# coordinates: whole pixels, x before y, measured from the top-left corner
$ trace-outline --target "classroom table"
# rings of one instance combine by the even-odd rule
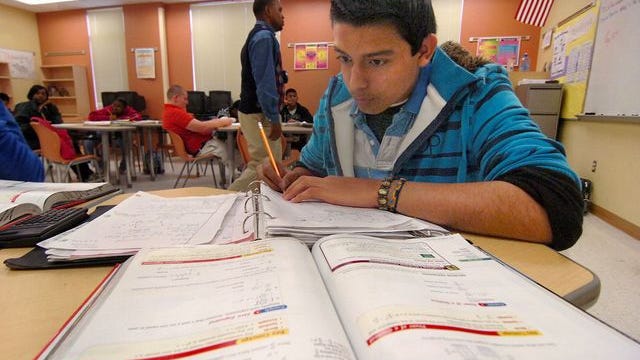
[[[11,359],[31,359],[41,350],[108,273],[113,267],[90,267],[66,269],[40,270],[11,270],[3,265],[0,271],[0,318],[2,322],[0,333],[0,353],[2,358]],[[490,254],[577,306],[584,307],[592,303],[597,299],[600,288],[599,280],[591,271],[544,245],[466,234],[465,237]],[[226,190],[204,187],[187,188],[153,191],[151,193],[169,197],[186,196],[201,196],[228,193]],[[18,248],[16,249],[0,249],[0,260],[22,256],[31,248]],[[121,194],[101,203],[105,205],[114,205],[133,194]]]
[[[145,147],[145,151],[147,154],[147,164],[150,174],[150,180],[155,181],[156,176],[154,163],[154,159],[152,140],[154,130],[160,132],[160,142],[162,143],[163,139],[161,131],[162,131],[162,122],[159,120],[143,120],[141,121],[132,121],[130,125],[136,127],[137,129],[141,129],[142,133],[143,139],[146,138]]]
[[[122,152],[126,167],[126,186],[131,187],[132,176],[135,179],[135,170],[132,165],[131,150],[131,132],[135,131],[135,127],[128,125],[113,124],[109,125],[94,125],[81,122],[79,123],[73,123],[53,124],[54,127],[69,130],[88,132],[97,132],[101,135],[103,166],[105,181],[110,183],[110,133],[121,133],[123,137],[123,147]],[[115,173],[118,174],[118,169]],[[133,170],[134,175],[131,174]]]

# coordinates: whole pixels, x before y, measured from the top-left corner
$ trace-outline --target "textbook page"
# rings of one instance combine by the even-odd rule
[[[8,223],[25,215],[37,214],[41,212],[41,208],[37,206],[38,205],[25,203],[26,204],[0,203],[0,226],[4,225]]]
[[[85,199],[94,195],[100,196],[110,192],[117,191],[111,184],[105,183],[51,183],[23,182],[0,180],[0,203],[31,203],[37,205],[41,210],[45,211],[49,209],[54,203],[61,202]],[[97,194],[92,194],[94,190]]]
[[[307,246],[294,239],[281,238],[273,241],[260,241],[231,245],[209,245],[179,248],[145,249],[129,260],[125,271],[109,291],[101,295],[95,304],[69,334],[62,334],[44,354],[50,353],[49,359],[231,359],[349,360],[355,358]]]
[[[335,235],[319,240],[313,247],[313,255],[358,359],[362,360],[373,359],[454,359],[458,360],[513,359],[639,359],[640,345],[485,254],[457,235],[434,238],[418,238],[410,240],[385,240],[356,235]]]

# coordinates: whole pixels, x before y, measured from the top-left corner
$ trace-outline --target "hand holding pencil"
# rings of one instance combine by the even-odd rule
[[[258,126],[260,131],[260,133],[265,149],[267,152],[270,162],[271,165],[275,171],[278,176],[278,177],[282,177],[278,167],[278,165],[275,159],[269,143],[269,141],[264,131],[264,130],[263,126],[261,122],[258,122]]]

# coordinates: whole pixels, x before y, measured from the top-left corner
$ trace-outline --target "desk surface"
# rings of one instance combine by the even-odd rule
[[[61,124],[53,124],[54,127],[70,130],[87,131],[97,131],[112,132],[133,131],[137,128],[131,125],[125,124],[96,125],[94,125],[83,123],[63,123]]]
[[[0,318],[2,322],[0,333],[0,357],[8,359],[32,359],[54,335],[109,271],[112,267],[97,267],[66,269],[16,271],[3,266],[0,270]],[[464,235],[480,247],[557,294],[580,306],[584,305],[595,300],[599,293],[600,284],[596,276],[589,270],[545,246],[537,244],[498,239],[475,235]],[[200,187],[154,191],[153,193],[169,197],[186,196],[200,196],[224,193],[226,191],[218,189]],[[0,250],[0,261],[22,255],[30,250],[26,248]],[[132,194],[122,194],[106,201],[102,204],[109,205],[116,204]]]
[[[313,132],[313,128],[308,126],[303,126],[295,124],[290,124],[282,123],[282,133],[299,134],[310,134]],[[239,123],[233,123],[232,125],[224,127],[218,128],[217,131],[228,132],[234,132],[241,128]]]

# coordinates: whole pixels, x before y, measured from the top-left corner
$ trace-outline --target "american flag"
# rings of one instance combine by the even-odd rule
[[[522,0],[518,8],[515,18],[518,21],[528,24],[540,27],[544,26],[554,0]]]

